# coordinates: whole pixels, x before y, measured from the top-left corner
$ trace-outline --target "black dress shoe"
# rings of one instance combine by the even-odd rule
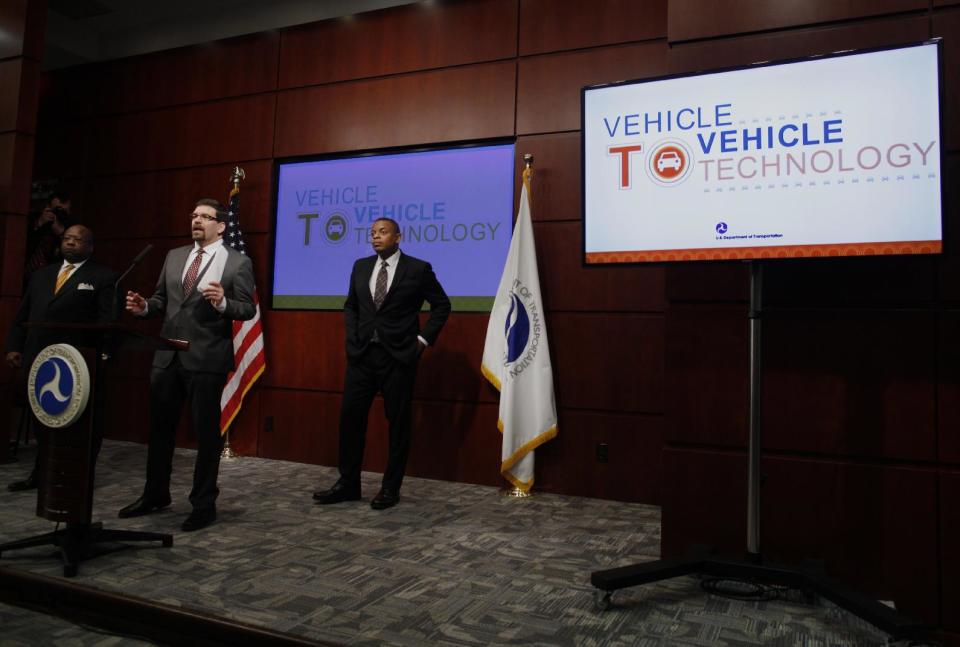
[[[314,492],[313,497],[316,502],[322,505],[333,504],[348,501],[355,501],[361,499],[361,491],[359,485],[350,486],[339,480],[333,487],[328,490]]]
[[[399,492],[384,487],[371,502],[371,508],[378,510],[383,510],[395,506],[399,500]]]
[[[36,477],[32,474],[26,478],[26,479],[9,483],[6,489],[11,492],[26,491],[37,489],[38,485]]]
[[[158,500],[153,500],[142,496],[133,503],[121,509],[118,513],[118,518],[128,518],[146,515],[163,509],[169,506],[171,502],[169,498]]]
[[[211,507],[198,510],[194,509],[181,525],[181,529],[186,532],[198,530],[208,526],[216,520],[216,507]]]

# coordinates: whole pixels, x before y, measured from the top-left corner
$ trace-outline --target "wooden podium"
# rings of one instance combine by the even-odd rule
[[[109,404],[109,395],[105,390],[105,365],[113,355],[134,350],[187,350],[189,343],[142,333],[121,324],[71,324],[38,322],[25,325],[42,332],[45,343],[38,360],[55,344],[68,344],[78,350],[89,374],[89,388],[84,409],[75,420],[65,426],[51,427],[44,424],[45,412],[38,414],[35,423],[48,439],[41,447],[39,484],[37,499],[37,515],[48,520],[67,524],[64,529],[0,545],[0,556],[7,551],[43,545],[58,546],[64,565],[64,575],[70,577],[76,574],[78,563],[91,556],[91,548],[99,543],[134,541],[160,541],[164,547],[172,547],[173,539],[171,534],[107,529],[100,523],[92,523],[93,492],[96,460],[103,434],[103,413]],[[32,378],[28,383],[28,390],[33,383]]]

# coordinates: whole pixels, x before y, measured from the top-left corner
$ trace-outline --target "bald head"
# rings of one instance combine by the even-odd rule
[[[61,253],[64,259],[72,263],[76,263],[85,261],[91,256],[93,249],[93,232],[87,227],[83,225],[73,225],[66,230],[63,235],[61,245]]]

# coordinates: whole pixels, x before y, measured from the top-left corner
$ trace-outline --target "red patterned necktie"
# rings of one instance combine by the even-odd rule
[[[204,251],[201,247],[197,253],[193,261],[189,267],[183,281],[183,290],[184,298],[189,297],[191,291],[196,283],[201,263],[201,258]]]
[[[381,267],[376,280],[374,296],[373,298],[376,309],[379,310],[385,299],[387,288],[388,271],[387,270],[388,265],[387,261],[382,261]]]

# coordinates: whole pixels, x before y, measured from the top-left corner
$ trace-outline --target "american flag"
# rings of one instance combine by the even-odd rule
[[[253,300],[255,307],[255,316],[249,321],[233,321],[233,341],[236,370],[229,374],[221,398],[221,411],[220,428],[221,434],[225,434],[233,420],[239,412],[245,395],[265,369],[265,353],[258,295],[254,289]],[[233,180],[234,184],[230,194],[226,229],[224,235],[225,244],[246,255],[246,247],[239,221],[239,182],[243,175],[242,169],[235,169]]]

